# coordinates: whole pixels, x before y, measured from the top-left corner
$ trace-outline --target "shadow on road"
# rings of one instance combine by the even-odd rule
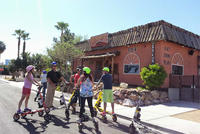
[[[68,122],[64,122],[62,119],[58,118],[60,116],[51,115],[51,119],[49,123],[51,123],[52,121],[53,125],[58,126],[60,126],[64,128],[68,129],[71,127],[67,126]],[[47,122],[46,125],[48,124]]]
[[[41,132],[45,132],[45,131],[47,127],[44,125],[42,124],[44,123],[38,120],[24,118],[24,120],[20,121],[18,121],[16,122],[23,126],[26,130],[30,132],[30,134],[40,134]],[[41,124],[37,127],[36,127],[32,124],[37,124],[35,123]]]
[[[124,132],[129,133],[129,126],[124,125],[118,122],[115,122],[107,120],[106,124],[109,125],[107,126],[118,130]],[[98,117],[97,118],[102,122],[103,122],[102,118]]]

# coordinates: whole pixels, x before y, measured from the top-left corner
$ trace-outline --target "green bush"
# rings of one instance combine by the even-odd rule
[[[143,79],[143,84],[145,85],[147,89],[153,90],[153,89],[161,87],[164,82],[166,77],[167,77],[167,74],[163,67],[157,64],[152,64],[154,65],[150,65],[147,67],[143,67],[141,72],[140,73],[142,81]]]

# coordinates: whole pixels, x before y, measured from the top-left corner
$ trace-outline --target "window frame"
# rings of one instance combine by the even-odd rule
[[[184,65],[172,64],[171,67],[171,74],[174,75],[183,76],[184,74]],[[182,74],[173,74],[173,66],[178,66],[182,67]]]
[[[140,73],[140,64],[123,64],[123,74],[128,75],[139,75]],[[125,66],[128,65],[138,65],[139,69],[138,68],[138,73],[125,73]]]

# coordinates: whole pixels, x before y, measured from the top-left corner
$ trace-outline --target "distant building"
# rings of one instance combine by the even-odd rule
[[[10,59],[6,59],[5,61],[5,65],[7,65],[12,61]]]

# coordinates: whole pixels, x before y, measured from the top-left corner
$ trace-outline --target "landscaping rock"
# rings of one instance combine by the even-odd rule
[[[160,99],[164,99],[168,97],[168,96],[167,92],[161,92],[160,97]]]
[[[132,107],[136,105],[135,102],[129,99],[124,99],[123,104],[121,105]]]
[[[153,91],[151,91],[151,93],[154,99],[158,99],[160,95],[159,92],[160,91],[155,90]]]
[[[145,100],[144,103],[145,106],[153,104],[152,103],[152,102],[148,100]]]
[[[126,83],[122,83],[124,82],[120,83],[120,88],[124,88],[124,89],[128,87],[128,84]]]
[[[117,90],[115,91],[114,91],[113,95],[114,93],[114,95],[119,97],[120,96],[120,92],[121,91]]]
[[[129,97],[129,99],[131,99],[133,101],[137,101],[138,100],[138,96],[137,95],[132,93]]]
[[[161,103],[160,100],[155,99],[156,100],[153,100],[154,105],[155,104],[157,104]]]

